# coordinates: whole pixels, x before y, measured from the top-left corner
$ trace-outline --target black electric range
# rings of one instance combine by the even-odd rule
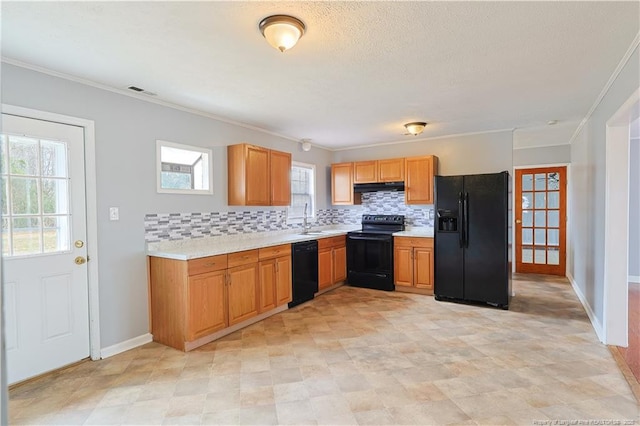
[[[363,215],[361,223],[363,229],[347,233],[347,281],[349,285],[360,287],[390,291],[395,290],[393,270],[394,263],[393,258],[393,233],[405,230],[405,217],[401,215]]]

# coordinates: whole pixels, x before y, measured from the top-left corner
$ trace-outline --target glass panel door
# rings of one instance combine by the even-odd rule
[[[565,275],[566,194],[566,167],[555,167],[551,168],[523,169],[516,170],[516,272]]]

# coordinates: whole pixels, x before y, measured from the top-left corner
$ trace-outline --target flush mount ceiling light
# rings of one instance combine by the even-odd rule
[[[424,129],[427,124],[426,122],[412,122],[404,125],[404,126],[410,134],[412,134],[415,136],[423,132]]]
[[[264,18],[260,23],[259,28],[261,32],[270,45],[283,52],[295,46],[304,33],[306,28],[303,22],[294,17],[286,15],[275,15]]]

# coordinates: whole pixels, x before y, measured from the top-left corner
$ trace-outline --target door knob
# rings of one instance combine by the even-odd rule
[[[81,265],[85,263],[86,263],[86,259],[84,257],[80,256],[79,256],[74,259],[76,260],[74,260],[77,265]]]
[[[518,218],[516,221],[516,224],[520,224],[521,222],[520,218],[519,220]]]

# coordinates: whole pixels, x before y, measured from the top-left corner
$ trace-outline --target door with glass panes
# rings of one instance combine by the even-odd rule
[[[515,216],[516,272],[558,275],[565,276],[566,266],[566,166],[529,169],[517,169],[515,175]]]
[[[2,114],[2,133],[0,137],[0,189],[2,197],[2,219],[3,301],[8,384],[15,383],[73,363],[89,356],[88,272],[87,265],[84,142],[84,129],[79,127],[11,115]]]

